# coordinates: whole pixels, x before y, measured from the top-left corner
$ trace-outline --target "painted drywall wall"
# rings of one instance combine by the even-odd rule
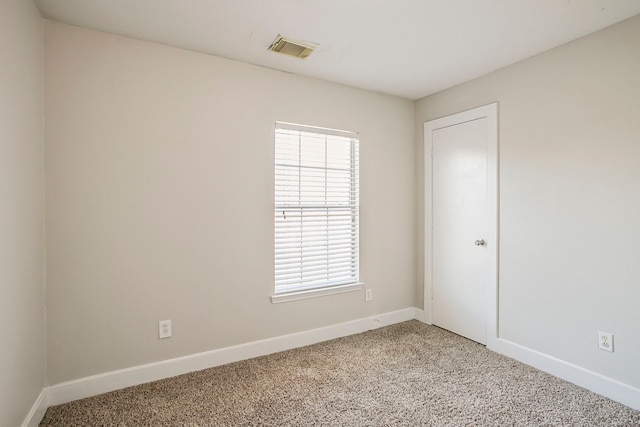
[[[418,101],[416,107],[416,137],[418,236],[423,234],[423,172],[430,176],[429,164],[424,170],[422,125],[426,121],[497,101],[499,105],[500,187],[499,325],[500,337],[636,387],[640,387],[640,335],[637,328],[640,323],[640,245],[640,141],[640,15],[626,21],[488,75]],[[615,353],[607,353],[597,348],[598,330],[614,333]],[[423,244],[420,238],[417,245],[418,281],[423,281]]]
[[[10,0],[0,2],[0,222],[0,322],[3,326],[0,348],[0,426],[16,426],[22,423],[45,385],[45,347],[43,207],[44,128],[43,123],[43,59],[44,39],[40,14],[31,1]]]
[[[313,328],[415,306],[415,193],[414,130],[415,104],[411,101],[279,72],[224,59],[51,22],[46,23],[46,119],[48,374],[49,384]],[[374,293],[374,302],[364,302],[364,291],[273,305],[270,301],[273,285],[273,134],[275,120],[357,131],[361,139],[361,279]],[[173,338],[161,340],[157,338],[158,320],[172,319]]]

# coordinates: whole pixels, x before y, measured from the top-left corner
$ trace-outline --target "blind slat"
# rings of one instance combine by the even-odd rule
[[[303,249],[296,247],[285,248],[276,250],[276,264],[287,260],[296,256],[311,257],[327,253],[332,254],[347,253],[351,254],[353,250],[352,246],[355,242],[355,240],[346,244],[338,245],[333,245],[331,250],[327,251],[327,245],[307,246]]]

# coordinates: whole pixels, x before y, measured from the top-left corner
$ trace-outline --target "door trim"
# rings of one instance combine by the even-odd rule
[[[499,264],[499,180],[498,157],[498,103],[493,103],[466,111],[426,122],[424,126],[424,272],[424,309],[427,323],[432,324],[433,266],[433,175],[433,162],[432,151],[433,147],[432,132],[436,130],[471,121],[486,118],[487,122],[487,142],[488,146],[487,173],[488,177],[487,188],[488,205],[487,226],[487,249],[489,253],[489,264],[486,293],[487,309],[487,330],[486,339],[488,348],[496,348],[499,332],[498,322],[499,306],[498,281]]]

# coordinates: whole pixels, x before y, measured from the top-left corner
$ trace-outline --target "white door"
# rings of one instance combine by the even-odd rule
[[[432,234],[431,238],[432,320],[433,324],[483,344],[487,344],[489,301],[495,286],[491,272],[495,272],[495,229],[490,225],[496,221],[490,208],[489,179],[489,155],[491,151],[489,145],[489,117],[481,115],[477,117],[462,114],[457,120],[441,121],[441,125],[429,126],[428,140],[431,146],[431,170]]]

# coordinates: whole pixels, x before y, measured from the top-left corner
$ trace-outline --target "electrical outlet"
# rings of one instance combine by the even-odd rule
[[[368,302],[372,301],[373,297],[372,292],[372,288],[369,288],[365,289],[365,301]]]
[[[612,352],[614,351],[613,344],[613,334],[611,333],[599,331],[598,334],[599,339],[598,340],[598,347],[603,350],[607,351]]]
[[[171,320],[169,319],[170,320],[165,320],[159,321],[159,339],[161,339],[168,338],[172,336],[171,325]]]

